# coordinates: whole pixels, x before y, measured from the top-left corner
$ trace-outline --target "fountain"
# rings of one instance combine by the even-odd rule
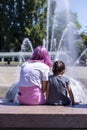
[[[31,41],[30,42],[29,38],[24,38],[24,39],[21,46],[21,50],[22,52],[29,51],[27,52],[32,51],[33,53],[33,47]]]
[[[76,61],[74,65],[78,65],[82,64],[83,65],[87,65],[87,47],[81,54],[77,60]],[[86,55],[85,56],[85,54],[86,54]]]
[[[68,70],[68,65],[70,69],[71,68],[72,68],[74,64],[75,66],[74,62],[79,60],[78,58],[78,54],[76,48],[76,43],[78,43],[79,39],[80,39],[78,30],[77,29],[75,23],[71,21],[69,13],[69,6],[68,1],[64,0],[61,0],[61,2],[57,0],[48,0],[48,4],[47,17],[47,35],[46,39],[43,39],[43,46],[47,48],[49,52],[55,52],[55,56],[53,60],[60,60],[64,61]],[[80,81],[74,79],[74,75],[72,71],[65,76],[69,75],[68,77],[70,78],[71,82],[71,86],[75,97],[75,101],[77,102],[81,101],[83,103],[87,103],[87,100],[86,95],[83,90],[84,86]],[[64,9],[62,7],[67,7],[66,8],[66,12],[65,12],[67,16],[67,22],[65,27],[63,31],[58,44],[57,33],[55,37],[55,29],[58,28],[59,28],[59,24],[57,20],[57,14],[62,10]],[[24,62],[25,60],[22,54],[25,53],[26,49],[28,49],[29,46],[31,51],[33,51],[33,49],[32,44],[28,38],[25,38],[21,46],[20,57],[20,61],[19,59],[20,63],[23,59]],[[52,33],[51,34],[49,33],[50,21],[50,11],[51,13],[50,9],[52,2],[54,2],[56,6],[55,6],[53,19],[53,23],[51,29],[52,29],[51,31]],[[17,83],[10,87],[13,89],[15,85],[15,88],[17,88],[17,87]],[[10,97],[9,96],[10,91],[8,91],[6,98]],[[11,97],[13,101],[15,95],[12,96]],[[15,91],[15,94],[16,94],[17,91]],[[61,8],[61,5],[64,5],[62,6]],[[60,5],[58,4],[61,3]],[[50,36],[50,40],[49,38]]]
[[[78,45],[81,45],[82,43],[81,36],[80,38],[79,32],[74,21],[71,17],[69,12],[70,10],[69,6],[69,2],[65,0],[60,0],[62,1],[56,0],[48,0],[48,13],[46,14],[49,14],[48,18],[49,18],[47,23],[48,23],[47,28],[47,35],[50,31],[50,40],[47,40],[48,47],[51,47],[47,50],[50,50],[50,52],[55,51],[54,49],[55,43],[54,41],[56,41],[56,54],[53,60],[53,61],[58,60],[63,60],[66,65],[67,70],[71,68],[75,67],[75,62],[78,62],[79,60],[82,56],[85,51],[87,51],[87,50],[84,51],[78,59],[78,55],[79,53],[78,50]],[[77,102],[81,101],[83,103],[87,103],[87,99],[86,97],[87,93],[85,93],[83,89],[86,87],[79,81],[75,79],[74,73],[73,71],[69,72],[69,70],[66,76],[69,75],[68,77],[70,78],[71,84],[72,89],[75,97],[75,101]],[[57,28],[61,27],[60,26],[59,22],[57,18],[59,13],[63,11],[63,10],[67,10],[65,12],[66,16],[65,23],[66,21],[66,26],[64,28],[60,37],[59,43],[58,41],[57,34],[55,33]],[[51,4],[53,4],[53,2],[55,6],[54,11],[52,18],[50,13],[52,12],[51,6],[52,8]],[[52,26],[51,28],[51,32],[50,30],[50,26]],[[49,34],[48,37],[47,39],[49,39]],[[48,21],[53,21],[51,22]],[[62,4],[62,8],[61,6]],[[50,46],[49,44],[50,42]]]
[[[24,63],[25,59],[24,56],[24,52],[33,52],[33,47],[31,41],[30,42],[29,38],[24,38],[22,43],[21,48],[19,55],[19,60],[20,64],[23,60]]]
[[[31,52],[32,54],[33,50],[33,47],[31,41],[30,42],[29,38],[24,38],[22,43],[20,52],[19,53],[19,65],[18,65],[16,70],[16,74],[15,74],[17,78],[16,77],[17,80],[10,88],[7,92],[5,96],[5,98],[3,98],[0,102],[11,102],[15,101],[16,96],[18,89],[18,83],[20,71],[20,67],[23,61],[24,63],[25,61],[24,53],[27,51],[27,52]]]

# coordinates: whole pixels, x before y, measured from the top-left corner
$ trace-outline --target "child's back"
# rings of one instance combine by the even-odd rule
[[[70,100],[67,95],[66,84],[68,84],[68,82],[69,82],[67,78],[63,76],[56,76],[53,75],[49,76],[49,82],[50,86],[48,100],[48,104],[61,105],[66,105],[70,104]]]
[[[63,105],[69,105],[70,103],[74,104],[75,103],[74,101],[74,97],[70,86],[70,82],[68,78],[63,76],[65,72],[65,64],[61,61],[55,61],[53,65],[52,72],[53,70],[53,75],[49,76],[49,80],[47,88],[47,92],[46,95],[48,104]],[[67,96],[68,94],[69,96],[69,97]]]

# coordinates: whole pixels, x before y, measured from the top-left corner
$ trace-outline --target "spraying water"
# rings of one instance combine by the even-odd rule
[[[20,66],[24,61],[25,63],[26,58],[25,60],[24,53],[27,52],[33,52],[33,47],[31,41],[30,42],[29,38],[24,38],[22,43],[21,46],[21,50],[20,50],[18,58],[19,58],[19,65],[17,66],[16,73],[17,79],[19,79],[20,67]]]
[[[29,51],[27,52],[32,51],[33,53],[33,47],[31,41],[30,42],[29,38],[24,38],[24,39],[21,46],[21,50],[22,52]]]
[[[85,54],[86,52],[87,54],[87,47],[81,54],[77,60],[76,61],[74,65],[75,65],[79,64],[81,59]],[[87,62],[85,58],[84,60],[82,61],[86,63],[83,64],[87,64],[86,62]]]
[[[62,1],[56,0],[48,0],[47,3],[48,3],[47,14],[47,33],[46,42],[44,38],[43,40],[43,46],[47,48],[47,50],[54,51],[55,51],[56,55],[56,56],[55,60],[59,60],[59,59],[64,61],[66,66],[68,61],[71,63],[73,62],[71,61],[75,61],[77,57],[77,53],[74,45],[75,42],[77,37],[74,36],[78,35],[78,32],[76,28],[76,25],[71,21],[70,20],[69,7],[68,0],[60,0]],[[83,90],[83,84],[82,84],[78,81],[73,78],[72,77],[73,72],[69,73],[70,76],[69,76],[71,83],[71,85],[75,98],[76,103],[77,101],[81,101],[83,103],[87,103],[87,100],[86,95]],[[66,12],[65,12],[67,16],[67,25],[64,30],[62,34],[58,45],[57,41],[57,33],[55,36],[55,28],[59,28],[59,22],[57,20],[57,14],[62,10],[65,9],[66,9]],[[30,49],[32,52],[33,50],[32,44],[28,38],[25,38],[23,41],[22,46],[21,44],[20,58],[21,56],[20,61],[21,63],[22,59],[24,61],[26,60],[22,58],[24,58],[22,54],[27,50],[25,49]],[[53,23],[51,29],[52,29],[51,32],[52,32],[51,37],[51,44],[50,46],[49,38],[49,32],[50,22],[52,19],[50,21],[50,15],[51,9],[50,7],[52,2],[55,2],[55,7],[53,19]],[[68,65],[72,65],[70,64],[68,64]],[[17,86],[17,84],[14,85]],[[50,50],[49,48],[50,47]]]
[[[15,73],[17,81],[13,84],[7,92],[5,96],[1,101],[0,99],[0,103],[1,103],[5,102],[3,103],[8,102],[10,101],[11,102],[15,101],[18,90],[18,83],[20,75],[20,70],[21,68],[20,67],[23,62],[25,62],[24,52],[25,53],[27,51],[33,52],[33,47],[31,41],[30,42],[29,38],[24,38],[23,43],[22,41],[21,49],[19,53],[19,65],[17,66],[16,73]]]
[[[54,61],[56,60],[60,60],[64,61],[65,65],[66,64],[68,70],[68,66],[71,67],[72,67],[72,64],[73,66],[76,60],[77,62],[79,59],[77,60],[78,56],[77,48],[76,47],[79,40],[79,32],[77,28],[75,23],[72,20],[71,16],[69,12],[70,8],[69,7],[69,1],[67,0],[60,0],[62,1],[56,0],[48,0],[48,4],[49,4],[48,6],[50,10],[49,13],[47,13],[49,19],[46,20],[52,21],[52,23],[48,22],[50,25],[46,26],[48,27],[51,26],[51,31],[49,32],[51,32],[50,36],[51,38],[50,42],[48,46],[51,48],[49,49],[51,52],[55,50],[53,49],[54,43],[54,39],[56,39],[56,50],[57,48],[56,54],[54,60]],[[74,78],[74,73],[73,72],[69,73],[69,77],[68,75],[66,75],[70,78],[72,90],[74,94],[75,98],[75,101],[78,102],[87,103],[87,100],[86,95],[83,89],[84,87],[84,85],[79,81]],[[65,11],[66,17],[66,21],[65,19],[66,25],[60,37],[59,44],[57,39],[56,29],[60,27],[59,25],[60,25],[58,20],[57,18],[59,13],[63,11],[63,10],[67,10]],[[50,13],[52,9],[51,10],[51,5],[53,1],[55,4],[54,12],[52,17],[53,19],[50,18],[51,14]],[[78,43],[81,44],[81,43],[82,42]],[[73,75],[73,79],[72,77]],[[63,24],[62,25],[63,27]]]
[[[57,55],[56,55],[55,59],[62,60],[64,61],[66,65],[69,64],[74,63],[77,58],[77,57],[76,42],[73,42],[77,40],[77,37],[76,37],[78,34],[78,32],[75,24],[71,22],[69,24],[68,23],[66,27],[63,32],[63,33],[59,42]]]

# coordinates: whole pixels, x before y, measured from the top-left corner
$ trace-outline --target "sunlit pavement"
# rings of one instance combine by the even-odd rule
[[[20,67],[18,66],[0,66],[0,88],[1,92],[0,90],[0,95],[5,93],[3,92],[2,94],[2,91],[5,91],[6,93],[6,89],[7,89],[13,85],[11,84],[13,84],[18,81],[19,77]],[[87,66],[78,66],[74,67],[67,67],[66,70],[66,75],[73,77],[76,79],[80,79],[82,83],[83,82],[86,86],[87,84]]]
[[[47,128],[51,129],[56,128],[58,129],[63,128],[71,128],[71,130],[75,130],[75,128],[81,129],[83,128],[87,128],[87,105],[85,104],[76,105],[72,106],[51,106],[47,105],[39,106],[32,106],[20,105],[16,103],[6,103],[0,102],[0,127],[5,128],[5,127],[9,128],[13,128],[14,126],[15,130],[17,128]],[[6,88],[8,89],[11,85],[17,81],[19,76],[17,75],[18,71],[20,71],[20,68],[15,67],[11,66],[13,67],[2,66],[4,67],[0,67],[0,90]],[[82,67],[77,66],[79,67],[68,67],[66,71],[67,76],[68,75],[70,75],[72,74],[75,78],[84,80],[87,84],[87,67]],[[2,93],[1,90],[0,93]],[[71,71],[71,74],[70,73]]]

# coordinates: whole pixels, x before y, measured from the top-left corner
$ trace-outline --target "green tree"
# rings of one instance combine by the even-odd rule
[[[83,42],[86,48],[87,48],[87,34],[84,32],[80,34],[83,40]]]
[[[1,0],[0,3],[0,19],[1,17],[0,24],[0,38],[1,42],[0,47],[0,51],[10,51],[11,47],[12,49],[13,47],[14,51],[19,51],[20,49],[20,47],[24,38],[27,37],[30,39],[33,45],[33,47],[37,46],[37,44],[42,44],[42,39],[45,38],[46,34],[46,0],[12,0]]]

